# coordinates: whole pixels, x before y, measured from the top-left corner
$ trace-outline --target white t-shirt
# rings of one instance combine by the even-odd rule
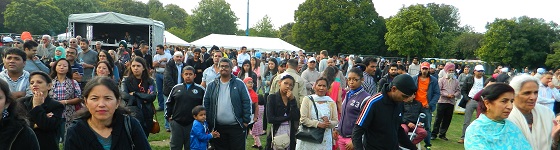
[[[165,70],[165,66],[168,61],[171,60],[172,56],[168,53],[164,53],[163,55],[161,54],[157,54],[153,57],[153,61],[156,62],[156,61],[158,62],[163,59],[165,58],[168,60],[165,62],[160,62],[160,67],[155,67],[155,71],[159,73],[163,73]]]
[[[470,98],[474,98],[474,97],[479,91],[483,89],[484,85],[484,82],[482,77],[479,79],[478,80],[475,76],[474,78],[474,82],[472,87],[468,95]]]

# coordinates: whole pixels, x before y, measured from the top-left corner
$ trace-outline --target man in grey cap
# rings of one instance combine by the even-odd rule
[[[361,103],[362,111],[358,117],[352,133],[352,142],[355,150],[370,149],[399,149],[399,145],[406,148],[413,150],[417,149],[414,144],[410,141],[408,136],[400,126],[401,122],[402,105],[400,103],[408,99],[413,98],[414,93],[417,91],[417,87],[414,82],[411,76],[406,74],[402,74],[395,77],[391,83],[385,86],[381,92],[375,95],[370,96]]]

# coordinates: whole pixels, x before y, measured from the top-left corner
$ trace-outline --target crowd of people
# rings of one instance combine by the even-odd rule
[[[499,66],[491,77],[486,77],[484,65],[462,66],[450,63],[436,65],[413,58],[411,64],[403,63],[399,60],[387,63],[372,57],[346,56],[329,55],[325,49],[315,54],[301,52],[260,52],[243,46],[238,50],[214,46],[209,49],[205,47],[171,47],[160,45],[153,47],[155,53],[151,53],[149,45],[141,42],[130,47],[124,39],[116,49],[104,50],[101,42],[95,42],[95,46],[90,46],[91,41],[77,37],[55,47],[50,36],[44,34],[40,42],[27,38],[14,40],[8,37],[2,39],[3,45],[0,49],[3,63],[0,75],[0,149],[59,149],[59,142],[66,149],[151,149],[147,139],[151,133],[159,133],[156,113],[164,113],[164,131],[170,132],[169,149],[244,149],[248,144],[257,149],[418,149],[416,145],[422,142],[426,149],[431,149],[431,141],[438,139],[448,141],[447,134],[457,104],[466,109],[461,138],[456,140],[468,149],[558,149],[560,127],[554,113],[559,113],[560,91],[560,69],[553,72],[538,68],[532,76],[528,73],[512,74],[507,68]],[[253,138],[254,143],[248,143],[246,138]],[[260,136],[266,136],[266,141],[261,141]]]

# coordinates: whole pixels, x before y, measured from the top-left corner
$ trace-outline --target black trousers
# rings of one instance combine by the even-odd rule
[[[246,142],[247,130],[244,126],[243,129],[241,126],[236,124],[237,125],[216,125],[215,130],[220,134],[220,138],[214,138],[211,140],[211,144],[215,149],[216,150],[241,150],[245,149]]]
[[[266,111],[264,111],[263,118],[263,130],[267,130],[267,124],[268,124],[266,115]],[[265,110],[267,110],[266,105],[266,103],[268,99],[269,93],[265,93],[264,96],[265,102],[263,106],[264,106]]]
[[[170,143],[170,150],[190,150],[190,134],[192,127],[192,123],[186,126],[184,126],[180,124],[173,120],[169,122],[171,130]]]
[[[436,137],[439,133],[440,137],[445,137],[446,135],[446,133],[450,125],[450,123],[452,119],[454,109],[454,105],[453,104],[445,103],[438,103],[437,108],[437,112],[436,119],[433,126],[431,135],[432,137]]]

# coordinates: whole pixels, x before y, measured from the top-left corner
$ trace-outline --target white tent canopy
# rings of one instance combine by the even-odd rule
[[[67,32],[65,33],[64,33],[57,35],[57,40],[62,40],[60,41],[65,40],[69,40],[71,37],[72,39],[71,34],[72,33]]]
[[[153,24],[159,25],[158,21],[152,20],[153,19],[144,18],[117,13],[113,12],[101,12],[99,13],[91,13],[75,14],[71,14],[68,19],[69,22],[90,23],[112,24],[117,24],[138,25],[155,25]]]
[[[191,45],[187,42],[183,40],[178,37],[167,31],[164,31],[164,36],[166,45],[170,45],[183,46],[188,46]]]
[[[302,49],[297,47],[278,38],[257,37],[245,36],[228,35],[216,34],[211,34],[207,36],[192,42],[190,44],[198,46],[196,47],[203,46],[210,47],[216,45],[220,47],[240,49],[242,46],[246,46],[248,50],[249,49],[253,49],[258,50],[263,52],[278,51],[297,51]]]

